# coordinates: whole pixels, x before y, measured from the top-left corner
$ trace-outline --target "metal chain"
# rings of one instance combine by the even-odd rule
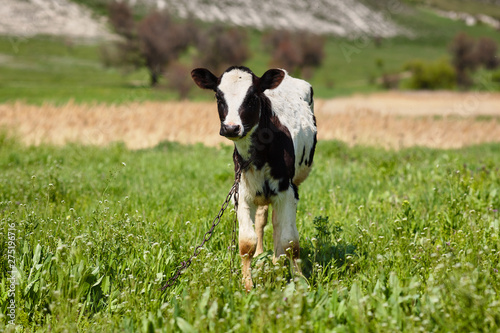
[[[238,198],[239,182],[241,177],[241,173],[244,167],[240,167],[235,174],[235,180],[217,216],[213,219],[211,227],[204,235],[201,244],[196,247],[192,255],[187,260],[182,262],[175,273],[173,275],[161,289],[162,291],[174,285],[180,276],[183,270],[184,270],[190,266],[193,259],[198,256],[206,242],[210,240],[215,229],[220,222],[222,217],[230,202],[232,197],[234,197],[235,207],[235,214],[233,222],[232,238],[231,251],[232,250],[230,267],[231,275],[233,272],[234,253],[236,248],[236,236],[237,216],[236,216],[238,204]]]
[[[232,275],[235,274],[236,270],[234,266],[236,250],[237,225],[238,224],[237,220],[238,200],[239,183],[241,175],[241,169],[236,173],[235,178],[235,184],[237,184],[233,195],[234,199],[234,208],[235,206],[234,212],[233,225],[232,234],[232,238],[230,252],[231,250],[230,267],[230,279],[232,279]]]

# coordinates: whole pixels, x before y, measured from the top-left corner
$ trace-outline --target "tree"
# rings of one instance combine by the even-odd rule
[[[109,19],[114,31],[121,37],[115,44],[116,52],[114,52],[108,48],[102,50],[103,54],[104,60],[109,65],[124,66],[128,66],[132,65],[135,69],[143,65],[140,53],[139,40],[137,35],[136,26],[131,8],[124,2],[113,1],[108,5]]]
[[[178,58],[181,52],[183,52],[193,40],[193,26],[188,22],[183,24],[175,22],[167,12],[160,12],[156,11],[152,12],[139,22],[135,22],[131,8],[125,2],[112,2],[109,6],[109,19],[114,30],[121,38],[116,44],[120,54],[119,65],[132,65],[136,68],[145,65],[150,73],[150,80],[151,86],[156,86],[169,63]]]
[[[126,38],[130,39],[135,37],[135,23],[132,11],[130,7],[124,2],[113,1],[109,4],[108,8],[109,14],[109,18],[110,22],[114,29],[117,34]]]
[[[142,20],[138,26],[138,35],[140,43],[140,48],[141,54],[150,73],[151,82],[151,86],[156,86],[160,77],[164,71],[169,62],[178,58],[179,54],[187,48],[189,44],[189,39],[186,31],[182,25],[174,23],[169,14],[165,12],[153,12]]]

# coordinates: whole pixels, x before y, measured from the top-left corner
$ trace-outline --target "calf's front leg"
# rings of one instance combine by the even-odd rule
[[[254,229],[254,221],[256,213],[256,205],[246,201],[242,194],[238,197],[244,200],[239,200],[239,203],[237,213],[239,224],[239,250],[242,262],[242,277],[245,288],[249,292],[253,286],[251,275],[251,261],[255,253],[257,245],[257,235]]]

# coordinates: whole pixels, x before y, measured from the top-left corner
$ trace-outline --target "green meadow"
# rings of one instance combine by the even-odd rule
[[[358,146],[351,148],[337,141],[319,142],[313,172],[301,188],[297,215],[304,279],[291,275],[286,259],[274,267],[268,250],[254,261],[253,274],[256,287],[247,294],[240,284],[240,272],[230,273],[231,253],[230,249],[233,212],[228,209],[212,237],[175,286],[163,292],[159,290],[181,261],[188,258],[209,228],[233,181],[231,147],[209,148],[201,145],[185,146],[166,142],[150,149],[132,151],[119,144],[103,147],[74,145],[27,147],[4,135],[0,147],[0,215],[2,230],[0,235],[1,313],[0,329],[5,331],[72,332],[171,332],[326,331],[345,332],[402,331],[406,332],[495,331],[500,330],[500,240],[498,235],[500,226],[500,144],[488,144],[457,150],[439,150],[416,148],[393,151]],[[15,296],[16,326],[6,326],[9,282],[7,247],[9,229],[14,233],[15,258],[19,273]],[[272,225],[267,225],[264,243],[270,251],[272,242]],[[241,260],[236,256],[236,268]]]

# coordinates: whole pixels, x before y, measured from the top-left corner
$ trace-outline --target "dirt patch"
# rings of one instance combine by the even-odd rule
[[[455,148],[485,142],[500,142],[500,94],[480,93],[387,93],[316,101],[315,110],[319,140],[337,139],[353,144],[373,145],[396,149],[415,145],[444,148]],[[79,105],[72,103],[57,107],[50,105],[36,106],[19,103],[0,105],[0,125],[18,134],[25,143],[37,145],[44,142],[60,145],[70,142],[80,142],[86,144],[104,145],[121,140],[131,149],[151,147],[165,140],[176,141],[189,144],[201,142],[207,145],[232,144],[227,140],[219,136],[219,123],[215,102],[186,102],[149,102],[118,105]]]

